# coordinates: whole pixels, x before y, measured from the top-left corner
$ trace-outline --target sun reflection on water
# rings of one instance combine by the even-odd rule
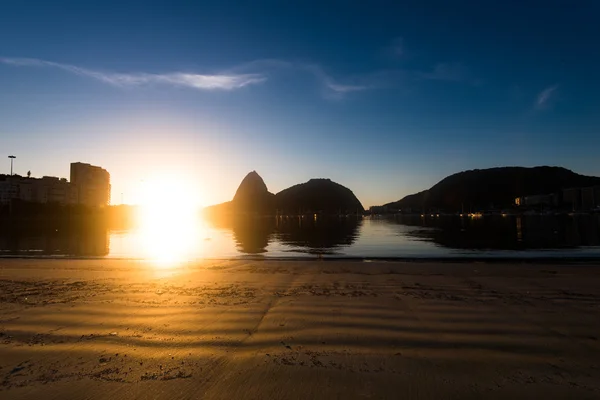
[[[140,256],[160,268],[172,268],[198,257],[201,252],[203,226],[193,197],[190,193],[185,191],[185,186],[180,183],[175,183],[172,179],[168,181],[155,181],[144,185],[144,201],[139,211],[138,220],[138,249]]]

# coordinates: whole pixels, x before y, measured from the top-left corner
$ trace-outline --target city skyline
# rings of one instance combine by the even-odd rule
[[[39,177],[32,175],[30,170],[24,175],[16,174],[12,169],[12,165],[16,156],[11,155],[11,174],[0,174],[0,205],[12,204],[14,200],[42,204],[51,203],[63,205],[73,205],[77,204],[94,207],[101,207],[111,205],[111,196],[110,173],[101,167],[79,162],[70,163],[70,171],[69,178],[48,175],[44,174]]]
[[[501,166],[558,165],[586,175],[600,175],[597,153],[600,143],[596,72],[600,66],[600,56],[593,51],[600,29],[592,18],[599,6],[589,1],[577,8],[551,4],[541,9],[529,5],[494,3],[494,7],[468,3],[468,7],[449,6],[444,3],[391,5],[336,6],[302,2],[295,7],[251,7],[241,5],[124,2],[121,9],[135,8],[137,13],[122,13],[110,2],[82,4],[61,1],[62,8],[40,2],[21,2],[8,5],[0,17],[0,118],[1,144],[7,155],[15,155],[14,173],[68,177],[68,163],[79,160],[102,166],[112,173],[112,203],[140,203],[143,191],[139,182],[178,177],[179,183],[187,186],[199,207],[228,201],[247,172],[257,170],[273,193],[312,178],[329,178],[352,189],[365,207],[389,202],[428,188],[446,176],[463,170]]]

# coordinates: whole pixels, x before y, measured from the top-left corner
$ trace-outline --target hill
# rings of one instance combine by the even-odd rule
[[[262,178],[253,170],[242,181],[236,192],[232,201],[208,207],[204,211],[211,216],[221,216],[231,214],[248,214],[273,215],[277,212],[291,214],[314,212],[320,212],[328,214],[339,213],[353,213],[365,211],[363,206],[350,189],[328,179],[312,179],[307,182],[290,187],[274,195],[268,191],[267,187]]]
[[[492,207],[502,208],[512,206],[516,197],[557,192],[564,188],[600,185],[600,178],[581,175],[561,167],[540,166],[531,168],[521,167],[504,167],[465,171],[448,176],[429,189],[406,197],[398,201],[385,204],[388,208],[399,209],[411,208],[417,210],[436,208],[449,212],[460,211],[464,205],[464,210],[473,209],[484,209]]]
[[[274,210],[274,194],[269,192],[264,181],[256,171],[250,171],[244,178],[238,187],[232,201],[227,202],[215,205],[205,208],[205,212],[211,215],[221,215],[234,213],[257,214],[271,214]]]
[[[339,213],[350,213],[363,212],[364,208],[351,190],[329,179],[312,179],[307,182],[295,185],[276,194],[275,199],[276,209],[283,213],[290,214],[308,212]]]
[[[235,209],[250,213],[268,213],[273,210],[274,202],[274,194],[268,191],[267,187],[264,181],[256,171],[252,171],[246,175],[240,184],[236,192],[232,201],[232,204]]]

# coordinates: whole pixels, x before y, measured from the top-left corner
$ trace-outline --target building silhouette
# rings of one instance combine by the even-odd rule
[[[110,174],[103,168],[78,162],[71,164],[71,183],[65,178],[46,176],[39,178],[24,177],[17,175],[0,175],[0,204],[9,204],[14,200],[18,200],[31,203],[45,204],[49,203],[65,205],[71,205],[80,204],[95,207],[110,205]]]
[[[17,179],[11,176],[9,177],[7,176],[4,180],[0,181],[0,204],[8,204],[13,199],[19,199],[19,185]]]
[[[555,193],[534,195],[518,197],[515,200],[515,205],[522,206],[536,207],[541,206],[553,208],[560,208],[572,211],[588,211],[597,210],[600,206],[600,186],[593,186],[589,187],[579,187],[567,188]]]
[[[25,178],[15,175],[6,177],[4,180],[0,180],[0,204],[8,204],[14,200],[19,200],[27,202],[44,204],[48,203],[67,204],[78,204],[77,190],[64,178],[45,176],[41,178]]]
[[[70,176],[71,184],[77,189],[78,195],[78,200],[79,204],[83,204],[89,206],[105,206],[110,204],[110,193],[111,189],[110,182],[110,173],[101,167],[79,162],[71,163],[70,170]]]

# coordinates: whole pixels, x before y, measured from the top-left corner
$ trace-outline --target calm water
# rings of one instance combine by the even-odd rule
[[[9,231],[5,229],[0,232],[0,251],[2,255],[99,257],[149,259],[169,261],[180,261],[206,258],[255,257],[313,257],[317,254],[339,257],[396,257],[419,258],[460,257],[600,257],[600,215],[547,217],[538,216],[516,217],[487,217],[477,218],[408,216],[385,218],[259,218],[216,223],[201,221],[187,221],[181,226],[175,221],[171,224],[125,230],[81,229],[58,229]]]

